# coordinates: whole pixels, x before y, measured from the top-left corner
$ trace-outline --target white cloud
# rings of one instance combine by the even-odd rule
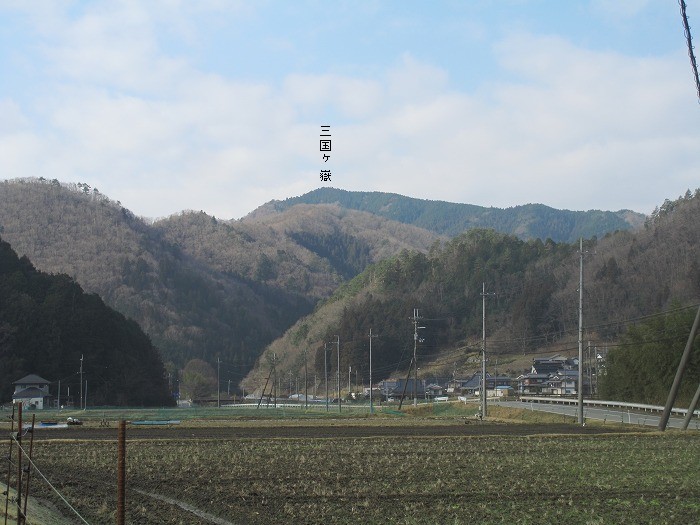
[[[190,3],[163,2],[156,5],[127,2],[99,4],[72,18],[63,12],[44,13],[37,24],[44,36],[49,83],[40,98],[21,105],[19,97],[0,100],[0,164],[6,177],[37,176],[87,182],[141,215],[162,216],[184,209],[202,209],[223,218],[239,217],[266,201],[300,194],[320,186],[319,169],[333,169],[331,185],[348,189],[389,191],[420,197],[503,207],[537,201],[557,207],[651,210],[654,205],[692,185],[700,154],[695,150],[700,132],[685,55],[644,58],[581,49],[560,36],[513,35],[496,46],[496,56],[508,81],[485,80],[475,92],[459,91],[450,81],[449,71],[404,52],[391,66],[371,77],[290,71],[278,85],[235,78],[202,69],[182,56],[169,56],[160,43],[163,20],[178,20],[177,32],[195,42],[201,29],[179,11]],[[333,125],[333,151],[329,165],[323,165],[318,150],[319,125]]]

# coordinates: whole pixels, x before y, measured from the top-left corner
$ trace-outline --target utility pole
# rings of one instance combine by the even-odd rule
[[[418,329],[422,329],[426,328],[422,326],[418,326],[418,320],[422,318],[419,315],[419,310],[415,307],[413,313],[414,335],[414,342],[413,363],[415,367],[414,370],[414,390],[413,394],[414,400],[414,406],[417,406],[418,395],[417,393],[418,383],[417,351],[418,335]]]
[[[217,408],[220,408],[220,359],[221,358],[217,357]]]
[[[339,412],[343,411],[342,410],[342,404],[340,390],[340,356],[339,335],[336,335],[337,355],[337,388],[338,404]]]
[[[481,417],[487,417],[486,386],[486,356],[485,352],[486,346],[486,338],[485,325],[486,327],[485,302],[486,296],[492,296],[496,294],[493,292],[487,294],[485,291],[485,282],[482,282],[482,294],[481,292],[482,300],[482,360],[481,383]]]
[[[683,430],[687,430],[689,424],[694,414],[696,408],[700,399],[700,385],[699,385],[693,398],[690,405],[683,423],[682,428]]]
[[[584,425],[583,395],[583,255],[582,236],[580,239],[580,247],[579,251],[580,257],[579,297],[579,319],[578,342],[578,386],[577,390],[578,402],[578,424]]]
[[[683,353],[677,369],[676,374],[663,411],[658,427],[660,431],[665,431],[682,379],[686,368],[691,356],[692,349],[696,334],[700,325],[700,307],[699,307],[694,321]],[[697,403],[697,398],[694,402]]]
[[[328,343],[324,343],[324,362],[325,384],[326,409],[327,413],[329,410],[329,399],[328,382],[328,378],[327,355],[327,347]]]
[[[83,354],[81,354],[80,363],[80,408],[82,411],[83,407]]]
[[[272,387],[274,391],[274,408],[277,408],[277,399],[279,387],[276,370],[276,353],[273,353],[273,369],[272,367],[273,375],[273,383]]]
[[[372,330],[370,327],[369,332],[369,383],[370,415],[373,414],[373,393],[372,372],[372,338],[378,336],[372,334]]]
[[[352,390],[351,387],[351,374],[352,368],[353,367],[349,366],[348,379],[348,392],[349,396]]]
[[[308,350],[304,349],[304,369],[305,397],[305,409],[308,409],[308,379],[307,381],[308,373],[308,368],[307,351]]]

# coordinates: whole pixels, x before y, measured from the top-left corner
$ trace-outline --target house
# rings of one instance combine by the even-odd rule
[[[550,393],[550,386],[548,382],[550,375],[551,374],[545,373],[540,374],[531,372],[530,373],[521,375],[517,378],[518,386],[518,393],[528,395],[541,395]]]
[[[510,387],[513,381],[510,377],[502,375],[494,376],[487,372],[486,375],[486,383],[487,397],[498,395],[496,391],[499,387]],[[481,385],[481,372],[475,372],[466,382],[462,383],[461,393],[468,395],[480,395]]]
[[[13,403],[21,403],[24,409],[43,409],[45,405],[48,407],[51,397],[49,393],[49,384],[50,382],[34,374],[30,374],[19,380],[14,382],[15,390],[12,397]]]
[[[554,395],[573,395],[577,393],[576,385],[578,381],[578,370],[560,370],[550,376],[548,380],[549,392]]]
[[[417,397],[420,399],[426,397],[426,380],[420,378],[418,381],[417,388],[413,378],[411,378],[407,381],[404,379],[390,379],[384,380],[379,383],[379,387],[384,397],[388,399],[393,398],[399,400],[404,392],[404,388],[406,398],[414,398],[414,391],[417,391]]]
[[[442,397],[445,393],[443,387],[435,383],[433,383],[428,385],[426,389],[428,398],[433,399],[436,397]]]
[[[578,368],[579,363],[577,358],[568,358],[559,355],[551,357],[544,357],[534,358],[531,372],[518,377],[518,393],[522,395],[556,395],[560,396],[571,395],[576,395],[578,391]],[[587,380],[584,376],[584,395],[590,388]]]
[[[504,398],[509,397],[514,395],[514,387],[510,386],[501,385],[492,390],[487,390],[487,397],[499,397]]]
[[[541,374],[550,374],[555,373],[560,370],[567,370],[578,369],[578,359],[574,358],[567,358],[560,355],[556,355],[551,357],[537,357],[533,359],[533,363],[531,371],[532,373]]]

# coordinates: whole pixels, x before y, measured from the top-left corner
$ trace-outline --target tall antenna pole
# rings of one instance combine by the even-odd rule
[[[580,239],[580,247],[579,251],[580,257],[579,295],[579,319],[578,342],[578,386],[577,390],[578,402],[578,424],[584,425],[583,395],[583,255],[582,236]]]

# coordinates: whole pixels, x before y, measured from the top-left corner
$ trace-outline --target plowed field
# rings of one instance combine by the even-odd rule
[[[344,421],[320,421],[298,424],[267,422],[208,426],[134,427],[127,428],[127,522],[134,524],[325,524],[544,523],[589,524],[700,523],[700,433],[612,432],[612,428],[569,425],[496,424],[435,421],[363,424]],[[116,429],[87,427],[37,432],[33,455],[39,468],[89,524],[114,524],[116,503]],[[68,516],[68,509],[33,475],[33,494],[49,498]]]

